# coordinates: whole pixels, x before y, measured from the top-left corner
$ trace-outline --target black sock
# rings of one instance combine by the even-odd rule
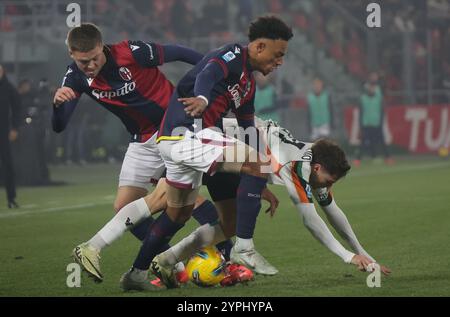
[[[192,217],[201,225],[208,223],[213,223],[217,222],[218,218],[218,214],[216,209],[214,205],[211,201],[207,200],[205,200],[202,204],[193,210]]]
[[[154,222],[155,221],[152,217],[148,217],[150,218],[147,218],[143,221],[137,225],[133,227],[130,231],[135,237],[141,241],[143,241],[150,227]]]
[[[236,236],[245,239],[249,239],[253,237],[257,217],[261,207],[261,194],[267,183],[267,179],[259,177],[247,175],[243,174],[241,178],[237,193],[237,213]]]
[[[137,257],[136,258],[133,267],[142,270],[148,270],[151,262],[156,255],[160,253],[160,251],[171,239],[184,225],[172,221],[164,211],[155,221],[147,233]]]
[[[216,244],[217,249],[222,253],[224,257],[226,262],[229,262],[230,260],[230,256],[231,250],[233,246],[233,242],[229,239],[227,240],[226,240]]]
[[[218,222],[218,214],[216,209],[213,203],[209,200],[205,200],[201,205],[194,209],[193,214],[194,219],[201,225],[208,223],[213,224]],[[217,249],[223,254],[226,261],[230,261],[230,255],[231,249],[233,245],[232,241],[229,239],[216,244]]]
[[[142,242],[145,238],[147,234],[155,220],[151,217],[149,217],[134,227],[134,228],[130,229],[130,232],[138,239]],[[158,254],[163,252],[170,248],[170,245],[167,243],[163,245]]]

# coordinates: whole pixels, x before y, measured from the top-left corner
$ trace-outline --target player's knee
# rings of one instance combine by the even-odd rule
[[[194,209],[202,205],[206,200],[203,196],[198,195],[196,199]]]
[[[193,205],[187,206],[180,208],[174,207],[169,205],[166,210],[166,212],[171,220],[177,223],[186,223],[192,215]]]
[[[115,212],[116,213],[117,213],[127,204],[124,201],[120,200],[116,200],[114,203],[113,207]]]
[[[145,197],[144,198],[145,201],[151,214],[153,214],[163,210],[167,208],[167,200],[165,195],[155,195],[155,191]]]

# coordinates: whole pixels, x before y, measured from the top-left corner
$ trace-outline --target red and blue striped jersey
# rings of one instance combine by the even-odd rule
[[[173,85],[169,82],[157,66],[164,64],[164,51],[160,45],[141,41],[125,41],[112,45],[105,45],[104,50],[106,57],[106,63],[95,78],[88,78],[73,62],[68,68],[62,86],[72,87],[78,98],[62,105],[69,108],[69,118],[81,94],[85,93],[105,108],[120,118],[128,131],[133,135],[132,141],[145,142],[157,131],[174,89]]]
[[[171,99],[159,131],[158,140],[173,139],[172,131],[178,127],[185,127],[192,131],[198,128],[197,124],[194,125],[194,118],[185,113],[183,104],[177,101],[177,98],[190,97],[195,97],[194,89],[198,75],[211,63],[215,63],[220,66],[223,77],[217,82],[213,86],[208,97],[209,103],[201,117],[202,121],[202,128],[206,128],[214,126],[222,128],[222,118],[230,111],[234,112],[239,122],[247,121],[253,125],[254,117],[254,109],[255,81],[252,74],[251,66],[248,60],[248,49],[238,44],[230,44],[209,53],[182,78],[177,86],[174,94]]]

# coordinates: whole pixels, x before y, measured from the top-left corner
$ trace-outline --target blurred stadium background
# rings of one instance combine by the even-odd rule
[[[363,86],[371,71],[378,71],[386,107],[405,106],[439,106],[419,109],[426,112],[417,123],[418,137],[416,145],[412,144],[414,115],[408,114],[405,108],[391,114],[387,140],[407,152],[435,153],[449,142],[448,108],[444,106],[450,103],[450,16],[449,1],[429,0],[391,0],[382,2],[382,27],[370,29],[366,25],[366,5],[371,1],[343,0],[304,1],[278,0],[256,1],[248,0],[214,1],[164,0],[146,1],[80,0],[82,22],[91,21],[101,26],[107,44],[127,39],[139,39],[167,43],[182,43],[203,52],[232,41],[245,42],[247,25],[256,16],[270,12],[281,16],[294,28],[295,36],[291,42],[284,66],[271,77],[269,84],[275,93],[274,108],[264,115],[273,116],[302,140],[309,140],[310,132],[307,111],[307,95],[312,89],[313,79],[318,76],[323,80],[332,100],[333,137],[353,145],[359,143],[352,108],[358,105]],[[31,81],[31,91],[23,100],[24,119],[31,114],[43,118],[34,124],[44,124],[46,156],[49,162],[79,161],[120,160],[127,144],[128,136],[117,120],[85,98],[78,109],[70,129],[61,135],[53,135],[48,124],[52,92],[60,85],[66,67],[70,62],[64,41],[68,30],[66,23],[68,13],[66,8],[70,1],[34,0],[0,1],[0,59],[11,81],[17,85],[27,79]],[[163,70],[174,83],[187,71],[187,66],[180,63],[164,65]],[[44,102],[34,103],[42,79],[47,79],[49,92]],[[430,126],[425,130],[426,120]]]
[[[380,0],[382,28],[368,28],[366,6],[373,1],[349,0],[145,0],[120,1],[116,0],[1,0],[0,5],[0,59],[9,79],[16,87],[22,85],[22,117],[19,138],[13,145],[17,182],[21,185],[50,185],[60,182],[78,183],[88,189],[80,192],[75,187],[73,194],[80,195],[80,199],[72,202],[73,206],[94,200],[97,190],[106,211],[83,233],[85,238],[109,217],[108,206],[115,192],[115,180],[128,143],[128,134],[117,119],[87,98],[83,98],[67,131],[58,135],[52,132],[50,122],[53,93],[60,84],[69,63],[65,38],[69,29],[66,24],[68,3],[75,2],[81,6],[81,22],[94,22],[101,28],[106,44],[128,39],[184,44],[204,53],[223,44],[236,41],[245,42],[248,23],[258,15],[272,13],[280,16],[293,27],[294,33],[284,65],[273,74],[268,83],[275,97],[260,114],[275,118],[301,140],[311,140],[307,95],[312,91],[314,78],[321,77],[332,100],[331,111],[333,119],[331,136],[344,145],[352,158],[357,157],[359,138],[358,108],[361,95],[371,72],[378,72],[379,86],[383,92],[386,117],[384,133],[393,155],[400,162],[418,159],[419,164],[447,157],[450,141],[450,0]],[[69,187],[53,192],[45,187],[37,189],[19,189],[18,201],[27,213],[36,209],[47,210],[58,207],[46,204],[46,195],[72,195]],[[186,64],[163,65],[163,70],[174,83],[188,70]],[[68,255],[71,247],[82,237],[71,233],[73,240],[64,245]],[[84,170],[73,164],[85,165],[98,164],[100,177],[94,177],[96,167],[89,166]],[[3,192],[0,196],[0,211],[5,212],[6,201]],[[368,167],[370,176],[377,174],[377,167]],[[88,184],[97,183],[107,188],[94,187],[92,193]],[[13,221],[7,212],[0,222]],[[447,171],[449,166],[439,164],[434,167]],[[349,191],[343,190],[345,197],[352,197]],[[407,165],[406,170],[411,171],[416,167]],[[38,163],[36,157],[41,157],[44,164]],[[378,187],[386,185],[380,179]],[[37,289],[28,294],[40,294]],[[86,176],[83,182],[77,175]],[[101,163],[115,163],[109,167]],[[3,296],[11,289],[3,289]],[[445,179],[440,184],[445,187]]]

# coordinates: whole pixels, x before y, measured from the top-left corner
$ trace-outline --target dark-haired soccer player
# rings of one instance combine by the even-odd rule
[[[267,175],[262,170],[264,158],[246,144],[236,139],[224,136],[220,130],[222,119],[230,110],[235,113],[240,127],[254,129],[254,108],[255,82],[252,73],[257,71],[267,75],[283,64],[283,59],[287,51],[288,42],[293,35],[291,29],[281,20],[271,15],[259,18],[250,24],[248,35],[249,39],[248,45],[230,44],[209,53],[191,70],[180,81],[172,97],[158,133],[158,147],[167,169],[167,209],[157,219],[148,233],[131,270],[122,276],[121,287],[126,290],[139,288],[135,281],[142,280],[141,276],[146,276],[152,260],[164,244],[181,228],[191,215],[204,172],[211,175],[220,172],[242,174],[237,193],[228,197],[222,196],[214,202],[220,215],[221,224],[206,226],[208,230],[205,234],[219,241],[231,236],[237,231],[237,236],[243,241],[238,241],[234,248],[239,248],[239,256],[246,258],[256,272],[269,275],[277,272],[253,247],[251,238],[254,230],[253,220],[258,214],[261,204],[261,194],[267,184]],[[235,217],[236,213],[231,212],[237,208],[238,227],[230,217]],[[158,276],[158,266],[152,266],[152,271]],[[208,188],[212,196],[216,196],[214,189]],[[251,220],[247,226],[247,217]]]
[[[269,178],[271,183],[285,186],[293,202],[297,208],[305,226],[315,238],[345,262],[356,266],[361,270],[367,270],[370,263],[375,261],[360,244],[346,216],[336,203],[331,192],[332,185],[347,174],[350,168],[344,152],[338,145],[329,140],[321,139],[313,143],[306,143],[296,140],[289,131],[270,121],[258,121],[257,125],[265,144],[266,154],[270,157],[271,167],[271,174]],[[204,233],[208,231],[207,226],[201,226],[188,236],[166,251],[156,256],[154,261],[159,269],[162,281],[169,287],[176,287],[177,283],[173,277],[172,268],[175,263],[185,260],[201,248],[218,242],[217,238]],[[339,234],[348,244],[353,251],[349,251],[336,240],[316,210],[313,201],[314,196],[325,213],[329,221]],[[387,275],[391,273],[387,267],[380,266],[381,271]]]
[[[139,41],[125,41],[111,45],[104,45],[100,30],[93,24],[85,23],[70,30],[67,39],[69,53],[74,62],[68,66],[61,88],[56,91],[53,102],[53,113],[52,122],[54,131],[59,132],[63,131],[68,123],[82,93],[84,93],[117,116],[125,126],[132,137],[122,165],[119,181],[117,196],[114,205],[117,215],[87,243],[83,243],[74,249],[73,256],[93,278],[101,282],[103,278],[99,263],[99,252],[129,228],[142,241],[152,221],[150,207],[153,196],[144,197],[150,184],[158,182],[165,168],[156,145],[156,134],[174,88],[157,66],[167,62],[181,61],[194,65],[202,59],[203,55],[188,48],[176,45],[160,45],[155,43]],[[202,224],[217,216],[213,203],[200,198],[196,210],[197,219]],[[134,219],[146,219],[140,223]],[[231,241],[226,244],[231,248]]]

